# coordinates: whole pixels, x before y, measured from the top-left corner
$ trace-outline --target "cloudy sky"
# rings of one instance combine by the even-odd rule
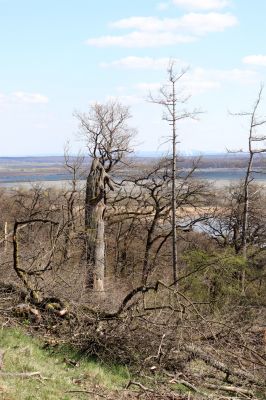
[[[192,94],[186,109],[200,108],[204,112],[198,121],[184,121],[178,127],[181,152],[221,152],[228,148],[245,148],[247,140],[247,124],[245,120],[231,116],[228,112],[249,111],[256,98],[261,83],[266,81],[266,30],[265,26],[266,0],[53,0],[0,0],[0,156],[18,155],[62,154],[65,142],[70,138],[74,152],[83,144],[77,140],[77,122],[73,116],[74,111],[85,112],[93,101],[105,102],[114,97],[131,107],[132,118],[130,122],[138,131],[136,142],[138,151],[152,151],[168,149],[164,143],[170,128],[162,119],[162,110],[159,105],[150,104],[147,100],[149,89],[155,94],[166,78],[166,71],[169,59],[176,59],[176,69],[189,68],[182,81],[182,87],[185,93]],[[262,105],[261,112],[266,111],[266,100]]]

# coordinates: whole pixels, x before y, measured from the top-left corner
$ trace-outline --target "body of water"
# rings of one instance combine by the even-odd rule
[[[215,169],[210,168],[206,169],[200,169],[195,171],[193,175],[196,178],[217,181],[215,180],[237,181],[244,179],[246,171],[244,169],[236,168],[217,168]],[[255,179],[261,181],[265,181],[266,183],[266,173],[255,173],[254,176]]]
[[[0,187],[12,187],[27,186],[37,184],[41,184],[47,187],[53,187],[64,186],[71,182],[71,176],[64,173],[51,173],[47,174],[43,173],[44,174],[17,174],[19,175],[13,174],[12,175],[6,174],[0,174]],[[237,168],[210,168],[206,169],[199,169],[194,172],[193,177],[197,179],[204,180],[212,181],[215,185],[220,186],[224,186],[230,183],[237,182],[244,178],[245,174],[245,170]],[[254,176],[255,180],[260,183],[266,184],[266,174],[260,173],[256,173]],[[184,176],[186,175],[186,171],[184,171]],[[81,182],[85,182],[85,180]]]

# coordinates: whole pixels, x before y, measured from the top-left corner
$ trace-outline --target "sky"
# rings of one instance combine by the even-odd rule
[[[147,101],[149,90],[155,97],[160,87],[166,82],[169,60],[175,60],[176,72],[189,68],[180,82],[180,90],[191,96],[186,105],[188,111],[196,108],[202,111],[198,120],[186,120],[178,123],[178,150],[186,154],[223,152],[227,149],[247,149],[248,123],[246,118],[234,116],[230,114],[251,110],[258,93],[261,84],[266,83],[266,63],[265,26],[266,0],[67,0],[0,0],[0,156],[53,155],[63,154],[65,144],[69,139],[73,153],[85,147],[78,134],[78,121],[74,116],[75,112],[87,112],[94,102],[104,103],[113,99],[130,106],[132,117],[128,123],[139,131],[134,143],[136,151],[166,151],[169,146],[167,141],[172,129],[162,118],[163,111],[161,106]],[[266,89],[262,100],[260,113],[266,115]]]

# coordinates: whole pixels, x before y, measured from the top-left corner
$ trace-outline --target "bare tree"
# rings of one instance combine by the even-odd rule
[[[137,229],[137,235],[141,235],[141,243],[138,247],[138,253],[142,254],[141,259],[141,283],[146,286],[150,275],[158,266],[162,271],[162,261],[159,257],[163,249],[168,247],[172,232],[171,225],[172,188],[171,169],[171,160],[167,159],[162,159],[141,172],[137,171],[127,178],[123,179],[121,188],[113,202],[113,212],[109,216],[109,223],[118,225],[118,230],[121,231],[120,224],[128,220],[127,229],[122,230],[123,240],[123,244],[125,244],[124,240],[127,234],[132,237],[132,223]],[[176,211],[179,211],[176,220],[176,228],[178,232],[177,240],[182,237],[182,233],[191,231],[193,226],[201,220],[201,216],[196,212],[205,202],[206,195],[208,192],[204,183],[193,180],[193,174],[197,166],[196,162],[186,174],[181,173],[177,175],[176,191]],[[164,269],[164,277],[169,274]],[[119,242],[116,245],[119,251]],[[127,259],[123,258],[124,265]],[[136,239],[129,241],[135,243]]]
[[[82,203],[82,210],[84,209],[83,204],[81,201],[80,179],[81,179],[83,175],[84,163],[84,157],[80,152],[75,156],[70,156],[70,150],[69,143],[66,143],[64,151],[64,166],[71,179],[65,189],[63,193],[64,200],[62,207],[64,212],[62,214],[63,218],[63,222],[66,226],[64,231],[65,237],[65,247],[64,252],[66,260],[68,258],[69,248],[69,241],[71,236],[76,230],[76,225],[82,221],[78,220],[81,213],[80,206]],[[83,219],[82,222],[83,225]]]
[[[266,124],[266,117],[259,116],[259,107],[262,101],[263,85],[261,85],[256,99],[251,111],[234,114],[239,116],[248,117],[250,122],[249,123],[248,151],[249,157],[244,180],[243,185],[243,192],[242,196],[243,210],[242,224],[241,239],[241,248],[244,259],[247,260],[247,245],[248,229],[250,209],[250,185],[254,179],[254,175],[260,171],[258,171],[253,169],[253,165],[255,156],[266,152],[266,147],[265,143],[266,139],[266,135],[260,132],[260,128]],[[245,267],[242,274],[242,289],[243,295],[245,292]]]
[[[172,145],[172,153],[171,157],[172,163],[172,192],[171,199],[172,207],[171,205],[172,223],[172,256],[173,278],[174,282],[177,282],[178,278],[177,263],[177,247],[176,242],[177,238],[176,227],[176,182],[177,164],[176,160],[177,156],[177,152],[176,148],[178,143],[177,126],[178,122],[185,119],[194,118],[201,112],[195,109],[193,111],[189,111],[183,108],[183,105],[188,102],[189,96],[185,96],[182,92],[182,88],[178,87],[182,79],[187,72],[187,69],[183,69],[180,73],[175,70],[175,62],[170,60],[167,72],[168,76],[167,83],[160,88],[159,95],[157,98],[150,95],[151,102],[162,105],[164,107],[165,111],[163,115],[163,120],[167,121],[171,127],[172,131],[171,139]]]
[[[201,224],[201,229],[207,233],[218,246],[225,249],[230,247],[234,249],[236,256],[243,256],[242,241],[243,211],[243,182],[239,182],[238,186],[232,183],[229,187],[219,191],[216,196],[218,201],[217,205],[210,208],[209,218],[205,219]],[[256,265],[261,264],[256,261],[260,259],[265,251],[266,232],[266,228],[265,224],[266,220],[265,201],[265,191],[262,185],[251,182],[249,189],[249,210],[248,225],[246,233],[246,241],[249,248],[248,255],[242,264],[246,264],[252,267],[252,271],[258,270]],[[242,270],[238,270],[237,277],[241,287]],[[245,283],[245,287],[250,284],[250,279]]]
[[[53,261],[57,242],[60,236],[61,230],[58,223],[48,219],[42,219],[34,219],[22,221],[15,221],[13,231],[13,267],[17,275],[23,283],[25,287],[35,303],[39,303],[41,300],[41,296],[40,292],[37,287],[36,283],[36,279],[39,275],[41,278],[44,273],[52,269]],[[20,264],[21,258],[19,254],[18,235],[18,230],[26,227],[33,224],[38,224],[42,226],[48,224],[52,226],[58,226],[59,228],[56,233],[56,235],[51,235],[51,241],[53,241],[51,248],[46,253],[42,248],[42,258],[39,253],[38,256],[33,256],[33,254],[27,257],[27,268],[22,267]],[[45,247],[49,247],[47,242]]]
[[[92,160],[90,171],[87,178],[85,202],[85,221],[88,271],[87,276],[87,286],[99,291],[104,291],[105,259],[105,239],[104,241],[105,229],[104,216],[106,207],[108,190],[113,190],[112,180],[109,174],[113,170],[115,166],[122,162],[124,156],[131,151],[130,144],[131,139],[135,132],[133,129],[128,126],[128,121],[131,116],[128,108],[115,101],[104,104],[93,104],[87,114],[75,114],[80,124],[80,129],[87,146],[88,152]]]

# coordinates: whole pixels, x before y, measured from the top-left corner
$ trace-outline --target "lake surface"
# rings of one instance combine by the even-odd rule
[[[0,173],[0,187],[16,188],[21,186],[28,187],[37,184],[41,184],[46,187],[63,187],[69,184],[71,179],[71,176],[65,173],[60,172],[48,173],[33,173],[31,174],[27,173],[23,174],[20,170],[19,174],[13,173]],[[213,182],[216,186],[221,187],[240,180],[244,178],[246,170],[238,168],[207,168],[205,169],[199,169],[194,172],[193,177],[196,179],[205,180]],[[253,176],[257,182],[262,183],[266,185],[266,173],[257,173]],[[181,175],[186,175],[186,171],[183,171]],[[85,180],[81,180],[81,185],[85,183]]]
[[[220,168],[212,169],[214,168],[209,168],[207,169],[200,169],[195,171],[193,175],[195,178],[202,179],[212,180],[217,181],[215,180],[237,181],[243,179],[245,176],[245,172],[247,172],[243,169],[235,168]],[[266,173],[258,173],[254,174],[254,179],[261,181],[265,181],[266,183]]]

